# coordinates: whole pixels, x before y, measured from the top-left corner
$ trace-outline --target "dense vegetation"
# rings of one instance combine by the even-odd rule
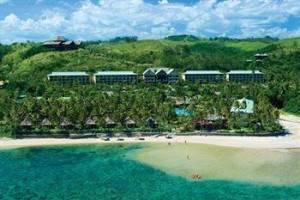
[[[298,78],[300,74],[300,38],[286,39],[280,40],[272,38],[245,39],[241,40],[226,38],[216,38],[208,39],[182,35],[184,36],[172,36],[159,40],[144,40],[136,41],[136,37],[117,38],[109,42],[97,41],[85,42],[81,49],[73,51],[51,51],[43,49],[39,43],[17,43],[10,45],[0,45],[0,80],[4,85],[0,91],[0,120],[6,133],[16,129],[19,123],[27,116],[37,125],[46,116],[58,126],[62,117],[67,117],[81,129],[86,118],[90,116],[96,116],[100,126],[104,119],[107,115],[118,122],[121,129],[125,116],[130,116],[135,120],[140,128],[144,127],[144,120],[151,115],[157,119],[163,129],[180,128],[184,130],[193,130],[192,122],[214,112],[224,116],[228,119],[228,128],[240,130],[244,128],[250,131],[270,131],[279,129],[276,120],[279,108],[300,115],[300,82]],[[140,74],[150,66],[163,66],[175,68],[180,72],[190,69],[215,69],[223,71],[228,71],[234,69],[258,69],[266,74],[266,83],[262,85],[250,84],[245,85],[224,83],[215,85],[203,84],[189,85],[183,82],[172,86],[162,85],[147,85],[141,84],[130,86],[77,86],[61,86],[48,83],[45,76],[52,71],[85,71],[93,73],[99,70],[132,70]],[[234,99],[245,97],[255,100],[255,111],[253,115],[241,116],[229,112]],[[192,116],[188,117],[175,116],[174,107],[176,99],[191,98],[191,104],[186,108],[195,112]],[[270,57],[260,62],[256,62],[254,57],[255,53],[268,53]],[[62,100],[61,97],[71,97],[70,101]],[[27,95],[25,99],[20,99],[20,95]],[[113,95],[108,95],[106,91],[112,91]]]

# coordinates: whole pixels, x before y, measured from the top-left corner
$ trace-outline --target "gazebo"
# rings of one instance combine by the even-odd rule
[[[115,123],[113,120],[108,117],[105,119],[105,121],[106,127],[109,128],[114,128],[116,124]]]
[[[65,117],[65,119],[64,117],[60,125],[62,129],[67,129],[65,130],[73,128],[73,124]]]
[[[151,117],[150,117],[148,118],[147,118],[145,122],[146,122],[146,126],[147,125],[151,128],[157,128],[158,125],[155,119]]]
[[[126,117],[125,122],[125,123],[128,129],[129,128],[135,128],[136,126],[136,124],[134,120],[129,117]]]
[[[21,128],[24,130],[28,130],[32,129],[32,122],[26,117],[20,124]]]
[[[53,126],[51,122],[48,118],[44,118],[41,123],[42,128],[53,128]]]
[[[85,127],[91,129],[96,128],[96,121],[94,120],[90,117],[86,120],[85,125]]]

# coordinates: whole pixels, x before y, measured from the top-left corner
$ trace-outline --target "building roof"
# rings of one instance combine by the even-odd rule
[[[92,119],[90,117],[86,120],[85,125],[91,126],[92,125],[96,125],[96,121]]]
[[[125,122],[127,125],[134,125],[135,123],[135,122],[132,118],[128,117],[126,117]]]
[[[250,70],[232,70],[226,74],[254,74],[252,73],[257,74],[263,74],[263,73],[257,70],[252,70],[254,71]]]
[[[219,71],[211,70],[188,70],[184,73],[182,74],[223,74]]]
[[[155,74],[150,68],[146,70],[143,72],[143,75],[149,74],[148,75],[150,74],[154,76],[155,76]]]
[[[115,122],[111,119],[108,117],[105,119],[105,123],[108,124],[115,124]]]
[[[150,71],[154,74],[156,74],[160,72],[161,71],[163,71],[168,74],[172,73],[174,70],[175,72],[175,70],[171,68],[161,67],[155,67],[153,68],[149,68],[145,71],[144,71],[143,75],[149,72]]]
[[[76,44],[73,42],[75,41],[67,41],[62,43],[65,45],[70,45],[72,43]]]
[[[268,57],[268,54],[264,53],[265,54],[255,54],[255,56],[262,57]]]
[[[172,73],[178,74],[177,73],[174,69],[169,69],[169,71],[167,73],[168,75]]]
[[[52,124],[50,120],[48,118],[44,118],[41,123],[43,127],[44,126],[52,126]]]
[[[85,72],[53,72],[50,74],[47,75],[49,76],[87,76],[89,75]]]
[[[64,118],[63,119],[60,125],[63,126],[71,126],[72,124],[66,117]]]
[[[150,117],[146,119],[146,123],[149,125],[156,125],[157,124],[156,120],[152,117]]]
[[[32,124],[30,120],[26,117],[20,124],[22,126],[32,126]]]
[[[47,41],[42,44],[44,45],[58,45],[62,43],[61,41]]]
[[[230,112],[237,113],[245,113],[249,114],[253,113],[254,103],[254,102],[255,101],[251,100],[245,98],[240,99],[236,100],[231,108]]]
[[[132,71],[100,71],[96,73],[93,75],[98,76],[106,76],[110,75],[108,76],[113,75],[138,75]]]

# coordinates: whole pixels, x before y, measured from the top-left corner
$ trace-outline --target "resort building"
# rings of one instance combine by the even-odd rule
[[[78,49],[78,48],[81,44],[82,43],[78,41],[74,41],[68,40],[62,36],[58,36],[54,39],[46,41],[43,43],[43,47],[50,49],[61,50],[73,50]]]
[[[146,70],[143,74],[143,78],[146,84],[147,83],[174,83],[178,82],[179,78],[178,73],[173,69],[161,67],[162,68],[150,68]]]
[[[52,82],[56,82],[62,84],[71,84],[78,83],[82,85],[86,85],[90,83],[89,79],[89,75],[85,72],[53,72],[50,74],[48,74],[48,80]]]
[[[268,58],[268,54],[264,54],[266,53],[262,54],[256,54],[254,55],[257,60],[262,60],[266,58]]]
[[[205,70],[189,70],[182,74],[182,78],[185,82],[186,81],[193,83],[199,82],[203,83],[210,82],[218,82],[222,80],[223,78],[223,73],[219,72],[221,71]]]
[[[102,72],[95,73],[93,79],[94,83],[99,84],[107,84],[124,83],[136,83],[138,79],[137,76],[137,74],[131,71],[100,71]]]
[[[226,78],[228,81],[239,82],[264,82],[264,74],[262,72],[255,70],[256,71],[246,70],[234,70],[227,73]]]

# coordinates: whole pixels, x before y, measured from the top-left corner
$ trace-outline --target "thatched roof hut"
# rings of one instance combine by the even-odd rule
[[[125,122],[126,126],[129,128],[134,128],[136,125],[135,121],[131,118],[130,117],[126,117]]]
[[[87,128],[95,128],[96,126],[96,121],[94,120],[90,117],[86,120],[85,125]]]
[[[20,126],[24,129],[31,129],[32,127],[32,122],[26,117],[20,124]]]
[[[64,118],[63,119],[60,125],[62,129],[69,129],[73,127],[73,125],[66,117]]]
[[[48,118],[44,118],[41,123],[42,127],[49,128],[53,127],[53,125],[49,119]]]
[[[115,127],[116,123],[111,119],[108,117],[105,119],[105,123],[107,128],[111,128]]]
[[[147,118],[145,122],[146,122],[147,125],[151,128],[156,128],[158,125],[156,121],[153,117],[148,117],[150,118]]]

